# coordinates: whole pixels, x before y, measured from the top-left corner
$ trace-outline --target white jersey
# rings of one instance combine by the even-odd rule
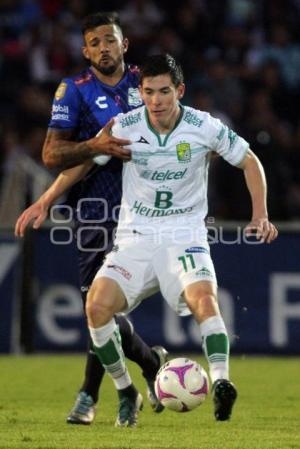
[[[232,165],[238,165],[243,159],[249,146],[247,142],[226,126],[219,120],[214,118],[208,113],[188,107],[182,107],[181,114],[176,127],[167,135],[160,135],[151,127],[145,105],[135,110],[125,114],[119,114],[115,119],[115,123],[112,130],[114,136],[131,140],[132,160],[123,164],[123,193],[117,234],[117,238],[135,232],[147,235],[160,233],[168,236],[173,229],[181,229],[184,234],[187,230],[194,229],[202,232],[202,237],[206,236],[204,221],[207,214],[207,191],[209,159],[212,151],[216,152]]]

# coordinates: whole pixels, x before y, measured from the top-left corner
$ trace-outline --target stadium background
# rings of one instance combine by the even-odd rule
[[[226,321],[231,333],[233,351],[294,354],[299,354],[300,330],[300,264],[298,255],[300,244],[299,224],[300,208],[300,125],[298,109],[300,88],[300,2],[296,0],[251,1],[247,0],[192,0],[184,2],[172,1],[172,8],[164,1],[2,0],[0,6],[0,174],[0,352],[71,351],[83,350],[85,346],[85,333],[78,288],[74,249],[72,233],[65,222],[50,224],[40,232],[30,232],[23,243],[14,239],[12,230],[16,218],[22,210],[42,193],[55,174],[45,169],[41,162],[41,149],[47,127],[53,93],[62,76],[78,72],[85,64],[81,55],[80,17],[98,10],[117,10],[120,14],[125,33],[131,43],[126,61],[139,64],[147,53],[170,52],[181,62],[185,73],[187,92],[183,103],[205,110],[218,117],[249,141],[251,147],[263,162],[268,179],[270,217],[279,223],[281,237],[269,247],[247,244],[243,239],[240,224],[250,218],[249,199],[243,183],[243,175],[218,158],[213,162],[210,175],[210,224],[212,235],[218,237],[212,248],[220,285],[220,297]],[[188,319],[181,322],[157,298],[143,306],[132,316],[136,327],[150,344],[163,343],[173,351],[193,351],[199,347],[192,321]],[[56,246],[50,242],[50,236],[56,240]]]

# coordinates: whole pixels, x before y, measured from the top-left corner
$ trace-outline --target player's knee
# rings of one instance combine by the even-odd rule
[[[111,302],[107,300],[106,296],[96,289],[91,289],[87,296],[86,307],[86,313],[88,320],[91,325],[96,325],[97,327],[106,324],[113,317],[114,311]]]
[[[98,327],[104,325],[109,322],[112,318],[113,317],[113,313],[112,308],[108,306],[105,304],[99,303],[96,301],[91,302],[87,301],[86,308],[86,313],[88,320],[89,324],[95,327]]]
[[[206,319],[219,313],[217,301],[215,295],[210,293],[204,293],[193,298],[188,304],[193,314],[198,322],[202,322]]]

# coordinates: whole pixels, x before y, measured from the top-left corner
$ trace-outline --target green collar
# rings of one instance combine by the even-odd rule
[[[147,125],[150,131],[154,133],[156,136],[158,140],[159,146],[166,146],[167,141],[172,132],[174,131],[179,124],[182,118],[184,112],[184,108],[180,103],[180,113],[174,127],[165,137],[162,142],[162,140],[160,134],[154,129],[150,122],[149,115],[147,110],[145,106],[145,116]]]

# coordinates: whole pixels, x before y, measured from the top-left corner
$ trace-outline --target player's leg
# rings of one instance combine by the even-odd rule
[[[67,424],[79,424],[88,425],[92,423],[96,414],[96,406],[98,399],[99,388],[101,384],[105,371],[102,365],[94,351],[91,338],[89,336],[88,341],[88,345],[85,364],[84,378],[75,401],[75,403],[67,417]],[[80,284],[84,286],[82,293],[83,307],[85,307],[87,291],[89,287],[84,284]]]
[[[122,341],[122,345],[125,356],[136,363],[141,367],[143,375],[147,384],[147,397],[154,412],[160,413],[164,408],[157,398],[154,388],[154,382],[157,372],[162,364],[166,363],[168,352],[161,346],[157,346],[150,348],[135,331],[131,322],[124,316],[120,315],[115,317],[116,322],[118,325]],[[95,417],[99,391],[105,370],[94,351],[91,338],[89,337],[84,379],[78,394],[74,405],[67,418],[67,423],[72,424],[91,424]]]
[[[188,243],[176,243],[165,241],[155,259],[155,268],[162,293],[172,308],[178,313],[182,315],[192,312],[199,325],[199,329],[202,337],[203,347],[209,366],[209,372],[213,387],[216,419],[221,420],[229,419],[232,407],[236,397],[236,390],[229,380],[229,342],[226,329],[218,307],[217,298],[217,285],[214,267],[209,252],[209,247],[206,241]],[[168,267],[167,273],[164,267]]]
[[[236,388],[229,380],[229,341],[226,328],[218,307],[217,298],[216,284],[209,281],[195,282],[187,286],[184,291],[184,295],[186,302],[200,326],[200,330],[202,338],[203,349],[208,362],[210,375],[213,386],[213,394],[215,409],[215,416],[217,420],[228,420],[231,414],[232,408],[237,396]]]
[[[116,423],[117,426],[123,426],[134,427],[137,422],[137,415],[142,406],[142,397],[138,392],[134,386],[127,368],[121,342],[121,336],[118,327],[114,318],[114,314],[120,312],[126,308],[127,304],[125,296],[123,292],[115,280],[104,277],[100,277],[95,279],[89,291],[86,306],[86,312],[90,334],[93,341],[94,350],[106,371],[111,377],[118,392],[120,404],[118,417]]]
[[[154,412],[158,413],[165,409],[157,399],[154,388],[154,382],[156,374],[162,364],[166,363],[167,357],[167,351],[161,346],[150,348],[135,331],[133,326],[125,316],[119,316],[115,318],[118,325],[121,336],[123,349],[125,356],[139,365],[147,384],[147,397]],[[95,417],[96,411],[96,405],[98,400],[99,390],[105,371],[93,348],[93,344],[91,338],[89,337],[84,379],[78,394],[74,405],[67,418],[67,423],[72,424],[91,424]]]
[[[118,325],[122,339],[122,345],[125,356],[136,363],[141,367],[143,375],[147,384],[147,396],[153,411],[157,413],[161,412],[164,408],[157,398],[154,387],[154,383],[156,375],[159,369],[167,360],[168,352],[161,346],[155,346],[151,348],[146,344],[140,336],[136,333],[132,324],[124,315],[119,315],[115,317],[115,319]]]
[[[155,412],[159,412],[164,409],[156,397],[154,389],[154,381],[155,375],[159,368],[166,360],[166,351],[161,347],[157,347],[152,349],[143,341],[129,324],[127,318],[118,319],[119,330],[122,338],[122,343],[125,356],[137,363],[141,368],[147,383],[147,396],[152,407]],[[102,365],[94,351],[91,339],[89,337],[84,379],[78,394],[74,405],[67,418],[67,423],[74,424],[91,424],[95,417],[96,409],[96,404],[98,400],[99,390],[105,371]],[[82,239],[80,243],[82,250],[78,251],[78,255],[80,282],[83,304],[84,309],[85,307],[87,291],[102,263],[105,255],[104,251],[95,250],[105,246],[104,243],[112,239],[113,225],[106,223],[107,239],[98,229],[94,230],[89,229],[88,234],[82,233]]]
[[[102,365],[94,351],[91,338],[89,336],[85,365],[84,378],[74,405],[67,418],[67,423],[72,424],[91,424],[95,418],[96,412],[96,406],[98,399],[99,390],[105,371]],[[81,238],[79,242],[77,240],[77,252],[81,295],[83,303],[83,310],[85,310],[86,299],[88,290],[105,255],[104,251],[99,251],[105,244],[106,236],[97,229],[93,230],[89,228],[88,232],[83,232],[80,234]],[[110,233],[109,229],[107,232]]]

